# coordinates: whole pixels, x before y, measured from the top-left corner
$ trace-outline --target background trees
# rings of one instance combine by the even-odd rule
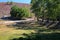
[[[13,4],[12,0],[10,3],[8,0],[6,4],[11,5]]]

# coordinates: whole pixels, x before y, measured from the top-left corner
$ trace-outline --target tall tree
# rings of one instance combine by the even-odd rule
[[[46,18],[53,19],[53,20],[57,20],[57,16],[60,17],[58,16],[60,12],[59,13],[60,7],[60,0],[32,0],[31,4],[32,2],[32,7],[31,8],[33,13],[35,13],[35,15],[37,18],[38,21],[40,16],[41,18],[42,16],[42,20]]]
[[[59,11],[58,10],[60,9],[59,6],[60,3],[59,0],[48,0],[47,3],[46,7],[47,6],[48,13],[47,17],[50,19],[55,20],[57,20],[58,13]]]
[[[37,0],[37,1],[34,1],[32,0],[31,4],[32,3],[32,6],[31,8],[33,13],[35,13],[35,16],[37,17],[37,20],[39,20],[39,17],[43,17],[42,19],[44,19],[45,16],[45,13],[46,13],[45,10],[46,10],[46,1],[45,0]],[[33,2],[33,3],[32,2]]]
[[[31,0],[31,4],[33,4],[37,1],[39,0]]]

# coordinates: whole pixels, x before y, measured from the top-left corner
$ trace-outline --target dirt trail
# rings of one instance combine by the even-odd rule
[[[19,22],[31,22],[35,20],[31,18],[30,19],[22,20],[10,21],[0,21],[0,25],[5,24],[6,25],[13,24]]]

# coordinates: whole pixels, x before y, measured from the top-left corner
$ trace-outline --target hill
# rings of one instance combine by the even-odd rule
[[[6,2],[0,2],[0,18],[4,16],[5,15],[11,16],[10,15],[10,10],[13,5],[15,5],[19,7],[25,7],[29,8],[31,6],[29,4],[19,3],[14,3],[11,5],[6,4]]]

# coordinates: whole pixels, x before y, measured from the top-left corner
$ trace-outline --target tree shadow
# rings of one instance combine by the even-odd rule
[[[0,19],[5,20],[10,20],[14,21],[17,20],[21,20],[16,18],[15,18],[8,16],[9,17],[4,17],[0,18]],[[22,20],[24,20],[23,18]]]
[[[27,22],[19,22],[21,23],[17,23],[12,25],[7,25],[9,28],[9,26],[13,26],[13,28],[20,29],[29,30],[33,30],[31,29],[35,30],[33,29],[39,29],[40,26],[41,28],[41,26],[35,23]]]
[[[34,34],[30,33],[32,34],[27,35],[29,34],[25,34],[23,35],[27,37],[25,38],[22,37],[18,38],[14,38],[11,40],[60,40],[60,33],[52,33],[48,34],[38,33],[32,33]]]
[[[50,29],[60,29],[60,22],[54,27],[50,27]]]
[[[36,31],[35,33],[27,34],[25,34],[25,33],[21,35],[26,36],[25,38],[23,37],[16,38],[10,39],[13,40],[60,40],[60,33],[58,33],[54,32],[55,30],[54,31],[53,29],[53,33],[41,33],[44,32],[50,32],[52,30],[50,29],[39,28],[42,26],[36,24],[28,23],[24,22],[26,23],[18,23],[15,25],[12,26],[16,27],[16,29],[21,29],[28,30],[32,30],[32,29]],[[17,27],[18,27],[19,28],[17,28]]]

